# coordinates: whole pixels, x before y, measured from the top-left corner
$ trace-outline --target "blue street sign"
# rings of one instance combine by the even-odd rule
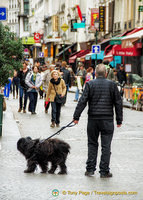
[[[81,28],[85,28],[85,23],[74,23],[73,26],[74,29]]]
[[[7,19],[6,12],[6,8],[0,7],[0,21],[3,21]]]
[[[82,23],[85,23],[86,21],[86,16],[83,16],[82,14]]]
[[[101,50],[101,46],[99,45],[92,45],[92,53],[99,54],[100,54]]]
[[[44,57],[44,52],[39,52],[39,57]]]

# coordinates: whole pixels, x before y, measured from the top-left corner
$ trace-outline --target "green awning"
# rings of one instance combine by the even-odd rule
[[[26,45],[30,45],[35,44],[35,42],[34,37],[26,37],[28,38],[24,37],[22,39],[22,44]]]

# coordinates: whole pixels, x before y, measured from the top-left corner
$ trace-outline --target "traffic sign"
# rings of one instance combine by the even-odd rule
[[[74,23],[73,25],[74,29],[81,28],[85,28],[85,23]]]
[[[6,8],[2,7],[0,7],[0,21],[5,21],[7,19],[6,12]]]
[[[99,45],[92,45],[92,53],[99,54],[100,54],[101,50],[101,46]]]
[[[39,52],[39,57],[44,57],[44,52]]]
[[[62,25],[61,28],[65,33],[69,28],[69,27],[66,23]]]

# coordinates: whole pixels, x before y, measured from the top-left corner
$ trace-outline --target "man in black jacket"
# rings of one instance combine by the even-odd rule
[[[127,82],[126,79],[126,73],[124,69],[124,67],[121,63],[120,68],[120,69],[117,73],[117,78],[120,84],[122,84],[124,81],[126,83]]]
[[[65,82],[67,90],[66,91],[66,95],[64,96],[67,97],[67,92],[69,89],[70,86],[71,88],[71,78],[69,70],[66,69],[67,65],[67,62],[65,61],[63,61],[61,67],[62,77]],[[65,101],[63,105],[66,103],[66,97],[65,100]]]
[[[19,107],[18,112],[21,112],[23,108],[23,113],[26,113],[26,108],[28,95],[27,92],[28,87],[25,82],[26,75],[27,75],[29,71],[27,67],[27,65],[24,61],[23,64],[23,68],[19,70],[21,71],[18,72],[18,77],[20,80],[20,86],[19,101]],[[23,101],[23,96],[24,98],[24,104]]]
[[[117,127],[120,127],[122,123],[122,102],[120,94],[117,87],[115,83],[111,81],[106,79],[106,69],[104,64],[99,64],[96,68],[96,75],[97,79],[87,82],[84,90],[75,110],[73,118],[75,123],[77,124],[79,120],[81,114],[88,102],[88,123],[87,127],[88,143],[88,158],[86,164],[86,170],[85,175],[90,176],[94,175],[94,171],[96,170],[96,166],[98,150],[98,142],[99,132],[101,135],[101,144],[102,152],[101,159],[99,167],[100,167],[100,177],[105,178],[112,177],[112,173],[110,173],[109,162],[110,164],[110,155],[111,143],[113,135],[114,127],[114,122],[113,124],[114,116],[113,108],[115,105],[116,119],[117,123]]]

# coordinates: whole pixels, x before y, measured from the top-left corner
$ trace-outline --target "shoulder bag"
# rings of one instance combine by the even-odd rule
[[[62,96],[56,92],[55,85],[53,84],[56,94],[55,101],[56,103],[63,104],[65,103],[65,96]]]

